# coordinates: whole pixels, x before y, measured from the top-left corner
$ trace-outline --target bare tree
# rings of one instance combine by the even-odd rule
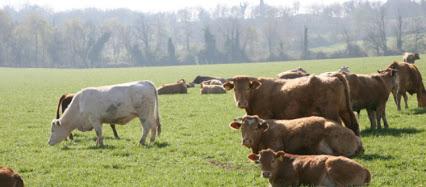
[[[397,12],[397,21],[395,29],[396,45],[396,49],[400,52],[402,52],[402,47],[403,43],[402,39],[403,31],[403,20],[399,10]]]
[[[425,35],[424,33],[426,29],[425,28],[423,21],[424,21],[422,18],[418,17],[412,19],[411,27],[410,32],[412,36],[413,51],[419,51],[420,46],[420,42],[424,39]]]
[[[374,13],[370,19],[369,25],[365,28],[366,32],[367,33],[365,39],[364,37],[364,41],[367,47],[371,48],[375,51],[376,55],[383,55],[387,54],[388,51],[387,44],[386,29],[385,24],[385,9],[382,7],[377,7]]]

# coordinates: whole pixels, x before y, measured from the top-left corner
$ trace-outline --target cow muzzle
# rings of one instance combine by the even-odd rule
[[[242,145],[248,147],[246,148],[251,148],[252,143],[250,139],[243,139],[242,144]]]
[[[266,178],[270,178],[271,176],[271,172],[267,171],[263,171],[262,173],[262,177]]]
[[[237,107],[243,109],[247,108],[248,107],[248,103],[246,102],[237,102]]]

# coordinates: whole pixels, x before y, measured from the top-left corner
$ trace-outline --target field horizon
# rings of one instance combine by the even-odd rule
[[[241,75],[272,77],[280,72],[294,68],[301,67],[314,74],[336,70],[343,65],[349,66],[352,73],[374,73],[395,61],[400,61],[402,56],[388,56],[386,57],[375,57],[258,63],[250,63],[119,68],[71,69],[36,68],[0,68],[0,165],[9,166],[20,173],[26,186],[268,186],[268,181],[260,176],[260,167],[246,159],[251,150],[241,146],[241,132],[230,129],[228,125],[234,118],[242,116],[245,112],[235,106],[233,99],[233,91],[218,95],[199,95],[199,84],[194,88],[190,88],[188,94],[176,95],[160,95],[159,99],[162,133],[155,143],[144,146],[138,145],[141,134],[141,126],[137,118],[126,125],[117,125],[117,131],[121,139],[115,140],[108,124],[103,126],[105,148],[95,147],[95,131],[86,132],[74,131],[74,141],[65,141],[55,146],[50,146],[46,143],[50,135],[50,122],[54,118],[59,98],[62,94],[76,92],[85,87],[107,85],[140,80],[152,80],[157,87],[162,84],[175,82],[182,78],[191,82],[196,75],[207,75],[225,77]],[[426,186],[426,110],[417,108],[416,96],[409,96],[409,108],[398,112],[391,94],[387,104],[387,113],[390,129],[370,130],[366,110],[362,111],[359,121],[365,153],[353,159],[368,168],[372,174],[371,186]],[[424,77],[426,74],[426,60],[420,59],[415,63]]]

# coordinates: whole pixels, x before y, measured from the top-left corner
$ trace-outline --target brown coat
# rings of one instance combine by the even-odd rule
[[[377,122],[377,128],[381,128],[381,121],[383,118],[384,126],[386,129],[388,124],[386,117],[386,103],[388,99],[390,93],[392,89],[396,88],[396,80],[397,72],[391,69],[387,69],[377,74],[368,74],[370,75],[359,74],[343,73],[348,81],[350,88],[350,93],[352,105],[352,109],[358,112],[363,109],[367,110],[372,130],[376,128],[376,120]]]
[[[75,94],[71,93],[66,93],[61,96],[58,103],[56,113],[56,119],[59,119],[60,117],[60,109],[61,107],[61,112],[64,113],[66,109],[67,109],[73,98]],[[110,124],[111,128],[112,128],[113,132],[115,138],[118,139],[120,138],[117,132],[114,124]],[[73,140],[73,135],[71,132],[68,139]]]
[[[346,186],[364,186],[371,182],[371,175],[368,169],[367,169],[355,161],[344,157],[340,157],[325,155],[305,155],[307,156],[289,154],[282,151],[276,152],[269,149],[261,151],[259,155],[253,154],[248,155],[249,159],[259,161],[261,166],[262,176],[269,179],[270,184],[274,187],[279,186],[298,186],[302,185],[311,186],[337,186],[341,187]]]
[[[354,131],[355,135],[359,135],[359,126],[351,107],[349,86],[344,76],[338,74],[332,77],[325,77],[311,76],[294,79],[280,79],[254,78],[241,76],[237,76],[224,84],[225,89],[229,90],[234,89],[235,102],[239,108],[245,109],[248,115],[257,115],[264,119],[292,119],[310,116],[321,116],[334,121],[341,122],[341,119],[347,127]]]
[[[336,155],[350,157],[355,155],[364,151],[360,138],[355,135],[352,131],[334,122],[321,117],[312,116],[290,120],[265,120],[261,119],[257,116],[244,116],[241,123],[237,121],[231,122],[230,127],[236,129],[241,129],[243,139],[242,144],[252,149],[252,153],[258,153],[260,150],[269,148],[276,151],[283,150],[290,153],[301,154],[321,154]]]
[[[20,175],[12,170],[12,169],[8,167],[0,166],[0,186],[3,187],[24,187],[24,183]]]
[[[179,82],[177,83],[165,84],[161,86],[157,89],[159,95],[166,94],[186,94],[187,92],[187,86],[185,82]]]
[[[405,97],[404,98],[405,104],[405,108],[408,108],[407,102],[408,98],[406,93],[407,91],[410,95],[415,94],[417,95],[418,107],[426,107],[426,93],[425,88],[423,84],[422,77],[419,71],[415,65],[401,62],[394,62],[388,66],[398,71],[396,81],[397,86],[396,89],[393,89],[392,92],[398,110],[402,109],[400,106],[401,96]]]

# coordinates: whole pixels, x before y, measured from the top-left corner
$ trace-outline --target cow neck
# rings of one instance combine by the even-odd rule
[[[77,128],[77,127],[80,123],[81,116],[75,117],[72,116],[74,115],[70,115],[70,112],[79,115],[78,111],[77,111],[73,108],[77,106],[74,106],[70,105],[68,110],[65,111],[65,112],[59,120],[62,126],[67,129],[69,130],[73,130],[73,129]]]
[[[249,100],[248,105],[246,109],[246,113],[249,115],[255,115],[255,111],[253,109],[254,107],[253,106],[255,105],[256,99],[254,99],[257,93],[257,90],[255,89],[251,91],[249,95],[248,102]]]
[[[276,138],[274,133],[272,129],[271,124],[269,122],[268,125],[269,123],[269,128],[264,132],[262,134],[261,139],[260,143],[261,142],[259,147],[267,148],[271,148],[270,147],[266,147],[271,145],[271,141],[278,139]],[[275,151],[277,151],[276,149]]]
[[[384,74],[382,75],[378,75],[379,78],[383,81],[384,85],[385,88],[387,93],[391,92],[391,88],[392,82],[393,77],[388,74]]]

